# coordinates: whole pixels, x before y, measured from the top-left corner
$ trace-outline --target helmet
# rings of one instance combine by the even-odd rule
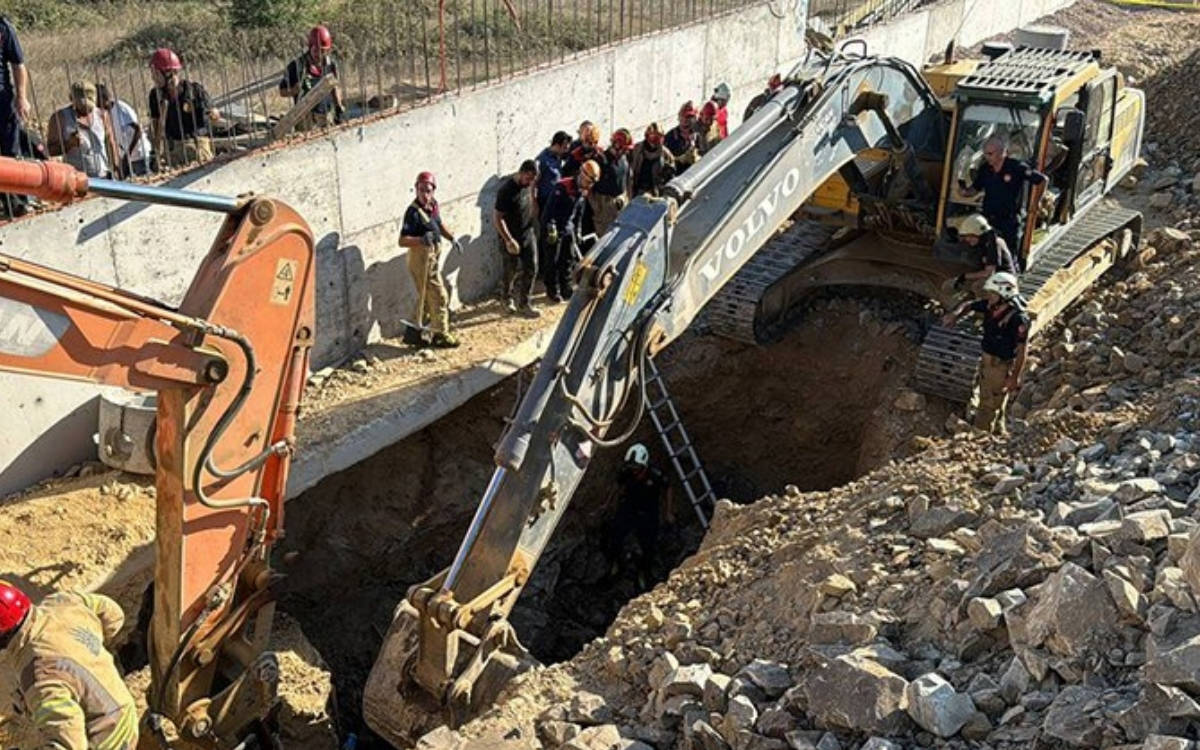
[[[770,77],[767,84],[768,91],[774,92],[783,87],[783,81],[782,77],[778,72]]]
[[[626,152],[632,148],[633,144],[633,140],[632,135],[628,129],[624,128],[620,128],[613,132],[611,139],[611,143],[613,148],[620,153]]]
[[[663,140],[663,134],[657,123],[653,123],[647,127],[644,133],[644,140],[653,146],[658,146],[662,144]]]
[[[678,115],[680,119],[689,119],[697,117],[698,113],[693,101],[689,100],[682,105],[679,111]]]
[[[322,25],[317,25],[310,30],[307,39],[310,53],[315,57],[326,51],[331,50],[333,45],[332,36],[328,29]]]
[[[731,98],[731,92],[730,88],[726,83],[722,82],[715,87],[712,98],[718,102],[723,104],[728,102]]]
[[[586,160],[580,167],[580,176],[586,176],[593,181],[599,180],[601,175],[601,166],[594,160]]]
[[[1008,300],[1012,300],[1019,296],[1019,287],[1017,278],[1013,274],[1005,272],[998,272],[993,274],[984,281],[982,288],[983,292],[991,292],[997,294],[1003,299]]]
[[[153,69],[163,73],[181,70],[182,66],[181,60],[175,52],[168,48],[158,48],[153,54],[150,61],[150,65]]]
[[[436,176],[430,171],[423,171],[418,174],[414,185],[419,185],[423,183],[430,183],[435,189],[437,186]]]
[[[702,122],[710,123],[716,119],[717,113],[717,107],[714,102],[708,101],[703,106],[700,111],[699,117]]]
[[[643,444],[637,443],[630,447],[625,454],[625,459],[626,463],[631,463],[646,468],[649,464],[649,451]]]
[[[965,235],[980,236],[991,230],[991,226],[985,217],[980,214],[973,214],[968,216],[959,223],[958,234]]]
[[[589,122],[586,126],[581,127],[580,134],[581,143],[585,145],[595,147],[601,142],[601,132],[599,127]]]
[[[18,588],[4,581],[0,581],[0,636],[8,635],[23,623],[32,606],[31,602],[27,595]]]

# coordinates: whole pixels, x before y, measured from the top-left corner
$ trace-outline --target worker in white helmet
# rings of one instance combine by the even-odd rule
[[[962,303],[945,317],[943,324],[950,327],[970,311],[983,316],[982,356],[979,370],[978,401],[974,424],[976,428],[998,435],[1006,435],[1005,412],[1009,396],[1019,389],[1026,359],[1026,351],[1030,322],[1020,295],[1017,277],[1010,273],[998,272],[989,277],[982,286],[983,299]]]
[[[978,254],[979,270],[963,273],[953,280],[954,291],[967,290],[972,297],[982,297],[984,283],[995,274],[1002,272],[1016,275],[1017,267],[1013,256],[1004,239],[999,236],[982,214],[973,214],[964,218],[959,225],[957,233],[961,241]]]
[[[616,576],[621,573],[622,564],[627,563],[630,568],[629,573],[636,576],[641,588],[645,589],[662,521],[671,524],[671,489],[665,474],[650,465],[650,453],[645,445],[638,443],[628,449],[617,479],[618,509],[609,538],[610,575]],[[631,552],[630,537],[636,540],[636,551]]]

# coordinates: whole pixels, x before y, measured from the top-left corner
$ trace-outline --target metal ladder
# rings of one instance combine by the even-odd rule
[[[704,508],[706,502],[711,509],[716,500],[712,487],[667,389],[665,382],[653,360],[647,357],[645,368],[646,403],[650,416],[703,528],[708,529],[709,523]]]

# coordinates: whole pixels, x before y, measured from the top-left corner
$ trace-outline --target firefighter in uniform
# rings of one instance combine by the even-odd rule
[[[125,617],[116,601],[98,594],[55,593],[35,607],[21,589],[0,581],[0,665],[16,680],[19,708],[31,720],[40,740],[37,750],[133,750],[138,742],[138,716],[135,703],[105,645],[119,633]]]
[[[416,307],[411,324],[405,331],[405,341],[419,346],[428,343],[437,348],[451,348],[459,346],[459,341],[449,330],[449,298],[441,278],[440,263],[441,240],[449,240],[455,253],[462,252],[461,244],[446,226],[441,216],[439,205],[434,196],[437,186],[436,178],[432,172],[424,171],[418,174],[415,184],[417,196],[405,212],[398,245],[407,249],[407,265],[417,291]],[[432,336],[427,343],[423,335],[427,319]]]
[[[978,387],[978,403],[974,424],[976,428],[997,435],[1006,435],[1005,412],[1009,396],[1020,388],[1025,362],[1030,320],[1023,308],[1016,277],[1009,273],[999,272],[985,280],[982,289],[985,298],[963,303],[945,317],[942,323],[948,327],[970,311],[983,315],[982,353]]]
[[[623,562],[629,562],[641,588],[646,588],[661,523],[670,525],[674,523],[671,487],[665,475],[650,465],[650,451],[639,442],[628,449],[617,479],[619,498],[618,512],[608,535],[608,555],[610,562],[610,577],[620,573]],[[637,540],[636,552],[624,555],[624,547],[630,536]]]

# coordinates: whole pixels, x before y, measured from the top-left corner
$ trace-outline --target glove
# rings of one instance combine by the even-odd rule
[[[546,231],[546,238],[548,243],[553,246],[557,244],[559,240],[559,233],[557,227],[551,224]]]
[[[615,205],[618,210],[623,210],[628,204],[628,198],[623,194],[618,196],[617,196],[614,202]]]
[[[505,241],[506,251],[511,255],[516,256],[520,254],[520,244],[514,239]]]
[[[431,248],[436,247],[439,241],[439,236],[437,232],[431,231],[424,234],[423,241],[426,246]]]
[[[953,287],[956,291],[961,290],[965,282],[965,275],[958,275],[954,281]]]
[[[452,241],[451,247],[454,252],[457,253],[461,252],[463,248],[461,241],[456,239]]]

